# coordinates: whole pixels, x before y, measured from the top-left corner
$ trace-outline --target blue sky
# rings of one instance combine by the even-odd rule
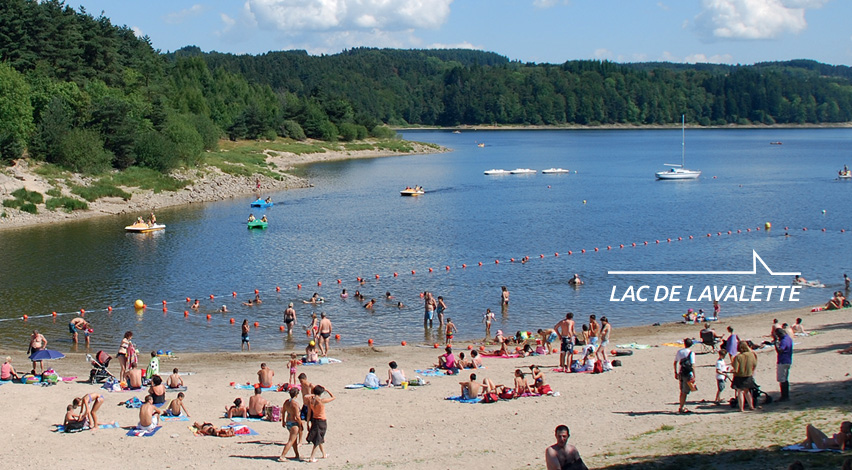
[[[352,47],[429,48],[461,47],[492,51],[519,61],[559,63],[575,59],[606,59],[618,62],[656,61],[752,64],[756,62],[805,58],[832,64],[852,65],[852,0],[168,0],[67,0],[66,5],[76,8],[82,5],[94,17],[102,12],[117,25],[126,25],[141,35],[149,35],[155,48],[168,52],[192,44],[206,51],[257,54],[275,50],[304,49],[313,54],[332,54]]]

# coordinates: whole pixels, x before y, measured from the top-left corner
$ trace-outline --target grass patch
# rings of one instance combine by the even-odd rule
[[[71,189],[71,192],[81,197],[90,203],[104,197],[120,197],[128,201],[132,195],[115,186],[106,183],[102,180],[88,187],[76,186]]]
[[[52,188],[47,191],[46,190],[46,195],[49,196],[56,198],[58,197],[62,197],[62,193],[60,189],[56,188]]]
[[[15,199],[34,204],[38,204],[43,203],[44,199],[42,194],[35,191],[28,191],[24,188],[20,188],[12,192],[11,194]]]
[[[177,191],[187,186],[191,182],[178,179],[149,168],[135,167],[130,167],[121,172],[115,173],[100,179],[99,183],[103,183],[107,185],[116,186],[137,187],[141,189],[147,189],[152,190],[156,193],[164,191]]]
[[[54,197],[46,201],[46,208],[49,210],[56,210],[57,208],[61,208],[69,213],[75,210],[88,210],[88,204],[84,201],[75,198],[67,197]]]
[[[71,172],[63,169],[56,165],[48,163],[43,163],[33,170],[36,174],[50,180],[65,179],[71,176]]]

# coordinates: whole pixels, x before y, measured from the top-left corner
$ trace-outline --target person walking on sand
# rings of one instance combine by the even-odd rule
[[[588,470],[575,446],[567,443],[570,436],[570,429],[563,424],[556,427],[555,433],[556,443],[548,447],[545,452],[546,470],[563,470],[567,469],[576,470]]]
[[[695,355],[689,348],[693,345],[693,341],[689,338],[683,339],[684,347],[677,352],[674,362],[674,369],[675,379],[679,381],[679,404],[678,413],[692,413],[685,406],[687,396],[690,392],[695,390],[695,377],[694,373]]]
[[[300,416],[300,409],[296,401],[299,391],[296,387],[292,387],[288,391],[290,398],[285,401],[282,407],[283,415],[282,426],[289,431],[288,440],[281,455],[278,460],[283,462],[286,461],[286,455],[291,448],[295,451],[295,460],[300,460],[298,445],[302,432],[303,425]]]
[[[335,399],[333,394],[320,385],[315,385],[312,390],[312,393],[304,397],[308,408],[307,419],[308,423],[308,434],[306,440],[314,445],[313,446],[308,462],[316,462],[315,453],[318,448],[321,452],[323,460],[328,457],[324,449],[325,436],[327,429],[327,419],[325,411],[325,405]],[[328,393],[329,397],[325,398],[320,397],[324,393]]]
[[[330,346],[329,345],[329,339],[333,330],[332,323],[327,317],[325,312],[322,312],[318,328],[319,336],[319,341],[318,341],[320,352],[322,356],[328,356]]]
[[[575,338],[575,331],[574,329],[575,323],[573,319],[574,315],[572,312],[568,312],[563,320],[557,323],[554,328],[561,341],[560,350],[560,363],[559,367],[566,372],[570,371],[570,366],[573,359],[573,350]]]
[[[782,328],[775,329],[776,338],[775,347],[777,355],[776,368],[776,378],[780,385],[781,396],[779,401],[789,401],[789,372],[792,364],[793,348],[793,341],[791,336]]]
[[[483,321],[485,324],[485,341],[490,340],[491,332],[491,324],[495,318],[495,314],[488,307],[483,315]]]
[[[241,326],[241,350],[242,352],[246,346],[250,352],[251,350],[249,334],[250,329],[249,324],[247,319],[244,320]]]
[[[288,384],[292,386],[297,384],[297,368],[300,362],[296,354],[292,352],[290,356],[290,361],[288,362],[289,372],[290,374]]]
[[[721,308],[718,299],[717,299],[713,301],[714,317],[714,318],[717,322],[719,320]]]

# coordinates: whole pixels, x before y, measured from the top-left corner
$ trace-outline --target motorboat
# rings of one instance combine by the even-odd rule
[[[485,143],[477,143],[477,146],[481,148],[484,148],[485,147]]]
[[[491,169],[484,171],[485,176],[486,175],[503,175],[510,174],[510,171],[502,169]]]
[[[682,164],[665,164],[665,166],[673,167],[666,171],[655,172],[655,175],[658,180],[676,180],[697,179],[701,174],[701,170],[691,170],[685,168],[685,116],[682,115]]]
[[[511,170],[510,173],[513,174],[535,174],[536,170],[531,169],[527,168],[517,168],[519,169]]]
[[[155,223],[150,225],[145,222],[137,222],[132,225],[124,227],[127,232],[140,233],[147,233],[164,230],[167,227],[163,224],[157,224]]]
[[[419,196],[425,194],[425,191],[420,187],[417,187],[413,188],[407,188],[403,190],[400,191],[400,195],[403,196],[412,196],[410,197]]]
[[[275,203],[271,201],[267,201],[259,198],[256,200],[251,202],[250,205],[252,207],[265,208],[272,207]]]
[[[838,179],[843,180],[852,180],[852,170],[850,170],[845,166],[844,165],[844,169],[839,171],[838,174]]]
[[[541,171],[541,173],[546,174],[555,174],[566,173],[570,173],[570,170],[561,168],[549,168]]]
[[[247,228],[250,229],[266,229],[268,225],[268,222],[260,220],[252,220],[254,221],[247,222]]]

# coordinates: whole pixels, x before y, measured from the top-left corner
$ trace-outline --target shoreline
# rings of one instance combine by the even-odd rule
[[[514,369],[526,370],[530,364],[540,364],[548,382],[561,395],[517,399],[486,406],[463,404],[443,399],[459,393],[458,381],[467,380],[468,369],[459,377],[425,377],[431,385],[406,389],[348,390],[344,386],[361,381],[370,366],[384,382],[388,361],[397,361],[408,378],[434,363],[441,349],[413,345],[336,347],[332,342],[330,356],[343,362],[322,366],[297,366],[313,384],[323,384],[336,398],[326,406],[329,420],[326,448],[331,458],[317,462],[318,468],[402,468],[424,464],[429,468],[460,468],[475,465],[490,468],[544,468],[544,448],[552,443],[554,426],[565,423],[571,428],[571,441],[592,469],[621,465],[645,465],[678,455],[719,464],[716,468],[735,468],[752,458],[768,457],[776,463],[762,462],[763,467],[780,468],[810,455],[780,453],[776,447],[803,440],[803,418],[823,429],[834,430],[848,409],[849,377],[843,378],[848,365],[835,351],[848,345],[845,310],[809,313],[810,306],[759,314],[727,317],[715,327],[718,333],[731,323],[742,338],[762,342],[773,318],[789,323],[802,316],[807,329],[820,331],[814,336],[795,338],[791,403],[764,405],[762,410],[744,413],[711,403],[715,391],[714,354],[701,354],[700,346],[695,345],[698,390],[687,398],[692,414],[677,414],[677,381],[672,378],[672,361],[678,348],[664,344],[697,335],[703,325],[668,324],[614,329],[610,349],[621,343],[644,343],[653,346],[619,358],[624,365],[604,374],[556,373],[558,355],[508,359],[484,357],[485,368],[473,372],[496,383],[510,383]],[[286,383],[288,351],[253,351],[249,352],[207,353],[175,352],[175,358],[160,358],[160,371],[165,375],[175,368],[193,374],[184,376],[189,422],[162,423],[163,429],[150,439],[126,439],[124,429],[81,433],[70,437],[50,431],[52,424],[60,422],[67,402],[88,392],[103,393],[97,386],[71,381],[47,388],[7,383],[0,390],[10,403],[30,402],[0,417],[0,425],[10,430],[7,445],[28,454],[42,448],[43,464],[64,462],[74,468],[88,464],[88,455],[64,452],[71,438],[80,446],[101,445],[100,466],[142,461],[153,451],[176,466],[214,468],[275,468],[287,436],[280,423],[246,422],[258,435],[247,438],[195,438],[186,426],[194,421],[228,425],[220,413],[236,397],[247,399],[252,390],[236,390],[232,384],[255,383],[260,361],[277,371],[273,383]],[[106,405],[99,412],[100,422],[117,421],[123,428],[135,424],[138,411],[114,406],[121,401],[145,395],[141,392],[105,393]],[[773,348],[758,350],[758,367],[754,377],[765,392],[778,396]],[[87,377],[90,368],[82,353],[72,353],[63,361],[50,362],[64,376]],[[489,439],[478,444],[470,442],[483,423],[493,423],[512,432],[488,432]],[[694,442],[695,425],[719,430],[706,437],[709,447]],[[3,349],[0,354],[10,354],[19,370],[30,367],[22,351]],[[287,397],[285,393],[263,392],[263,396],[278,405]],[[310,444],[299,447],[303,456],[310,454]],[[455,349],[463,352],[465,341],[459,341]],[[733,395],[727,388],[723,394],[725,401]],[[590,426],[589,413],[594,414],[594,426]],[[820,386],[836,389],[833,395]],[[117,374],[117,362],[109,368]],[[404,443],[402,449],[388,444]]]
[[[508,124],[494,125],[487,124],[477,125],[462,125],[451,127],[423,126],[401,127],[392,127],[398,132],[423,130],[436,131],[444,130],[449,131],[479,131],[502,130],[650,130],[681,129],[681,123],[672,123],[670,124],[612,124],[590,125],[569,124],[561,125],[524,125],[518,124],[512,125]],[[787,130],[792,129],[847,129],[852,128],[852,121],[841,123],[819,124],[776,124],[772,125],[760,124],[748,124],[744,125],[736,124],[714,125],[703,126],[693,123],[686,123],[685,127],[691,129],[760,129],[764,130],[781,129]]]
[[[55,223],[118,215],[127,215],[129,225],[137,216],[163,208],[226,200],[257,194],[256,179],[261,181],[261,190],[265,193],[312,187],[312,183],[304,178],[287,173],[295,168],[310,164],[356,159],[378,158],[411,155],[424,155],[449,152],[453,149],[443,148],[438,149],[416,142],[411,142],[414,148],[410,153],[378,149],[328,151],[300,154],[265,149],[266,161],[281,179],[275,179],[264,175],[238,176],[226,174],[212,166],[176,171],[171,174],[179,179],[195,181],[179,191],[165,191],[158,193],[137,188],[121,187],[133,195],[128,201],[115,197],[101,198],[88,204],[88,210],[68,213],[60,209],[51,211],[41,206],[37,215],[10,208],[0,208],[8,216],[0,218],[0,231],[30,227],[46,223]],[[0,168],[0,200],[8,199],[13,191],[22,188],[44,194],[54,186],[45,178],[35,173],[29,159],[19,159],[12,167]],[[74,179],[81,181],[86,179],[75,173]]]

